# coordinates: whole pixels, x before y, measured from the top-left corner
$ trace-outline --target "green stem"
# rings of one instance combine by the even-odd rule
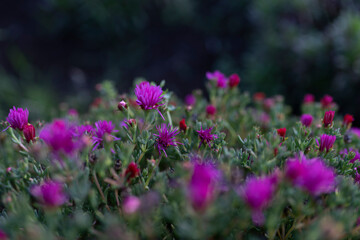
[[[154,171],[157,167],[158,169],[159,164],[161,160],[161,157],[159,160],[152,170],[149,177],[148,178],[145,184],[145,188],[148,189],[148,184],[149,186],[150,180],[151,180],[153,176],[155,171]]]

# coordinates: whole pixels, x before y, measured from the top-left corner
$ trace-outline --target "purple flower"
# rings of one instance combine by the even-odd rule
[[[193,106],[195,104],[196,100],[197,99],[193,96],[195,95],[190,94],[186,96],[185,99],[185,104],[188,106]]]
[[[93,150],[95,150],[103,141],[105,135],[112,137],[114,140],[118,140],[120,139],[110,134],[114,133],[112,132],[117,132],[117,130],[114,130],[115,126],[113,125],[111,121],[102,120],[95,122],[95,131],[94,129],[95,135],[92,137],[93,141],[93,146],[94,144]]]
[[[319,151],[322,152],[326,149],[326,152],[329,152],[333,146],[334,142],[335,144],[336,136],[323,134],[320,138],[320,145],[317,139],[316,140],[317,143],[319,147]]]
[[[355,150],[357,149],[349,148],[349,150],[347,149],[343,149],[341,152],[340,150],[340,154],[344,156],[349,154],[350,152],[354,152],[355,154],[354,158],[353,158],[348,162],[353,163],[356,161],[360,161],[360,155],[359,151]]]
[[[123,202],[123,207],[122,205],[123,211],[127,214],[132,214],[137,212],[141,204],[141,200],[137,197],[133,196],[129,196],[125,198]]]
[[[360,138],[360,128],[354,127],[352,127],[350,131],[359,138]]]
[[[285,169],[286,177],[290,179],[294,185],[298,186],[307,191],[312,195],[316,196],[325,193],[329,193],[335,190],[335,173],[333,169],[326,166],[323,161],[319,158],[310,159],[308,160],[304,157],[298,158],[289,159],[286,163]]]
[[[304,126],[308,127],[312,124],[313,118],[314,117],[310,114],[303,114],[301,117],[301,122]]]
[[[216,70],[216,71],[212,73],[207,71],[206,76],[210,81],[217,81],[217,87],[220,88],[226,88],[227,84],[227,80],[226,76],[222,73],[220,71]]]
[[[13,109],[10,109],[8,116],[6,120],[6,121],[10,123],[10,127],[11,127],[14,129],[19,129],[21,132],[28,123],[28,120],[29,112],[27,109],[23,110],[22,108],[18,108],[16,109],[14,105]],[[5,131],[7,128],[4,130]]]
[[[157,126],[158,134],[155,134],[153,135],[157,137],[156,142],[156,143],[159,153],[160,156],[162,151],[163,152],[167,158],[166,149],[170,146],[176,146],[181,143],[177,142],[176,141],[175,136],[179,134],[179,132],[178,128],[174,128],[172,129],[170,125],[162,124],[161,127]]]
[[[210,127],[204,130],[202,128],[198,131],[199,137],[201,141],[199,145],[199,149],[203,143],[205,144],[207,143],[210,148],[211,146],[211,142],[218,137],[217,135],[213,134],[211,134],[213,127]]]
[[[0,240],[8,240],[9,239],[7,235],[4,231],[0,229]]]
[[[63,190],[63,186],[61,183],[49,180],[40,185],[35,186],[31,188],[30,192],[37,200],[43,204],[48,207],[55,207],[63,205],[67,200],[67,198]]]
[[[135,93],[137,97],[136,103],[143,109],[146,110],[156,109],[164,120],[165,120],[163,116],[159,110],[158,107],[163,105],[164,104],[159,105],[159,104],[163,99],[162,92],[163,94],[163,92],[160,86],[156,86],[150,85],[150,83],[146,81],[145,81],[137,85],[136,84]]]
[[[265,220],[262,212],[268,205],[272,199],[277,186],[277,175],[269,175],[271,176],[258,177],[254,177],[256,176],[251,177],[246,181],[245,185],[241,190],[241,195],[246,203],[248,204],[252,211],[252,218],[254,223],[258,225],[263,225]]]
[[[74,141],[73,136],[74,138],[74,127],[67,122],[58,118],[51,123],[46,125],[45,126],[40,133],[39,138],[43,140],[52,150],[56,154],[61,152],[67,154],[72,154],[79,147],[78,143]]]
[[[87,135],[92,136],[94,132],[94,129],[92,125],[88,124],[86,125],[81,125],[76,127],[74,134],[74,136],[81,137],[79,136]]]
[[[220,176],[220,172],[216,169],[214,165],[206,163],[202,163],[194,162],[194,168],[192,176],[188,186],[189,197],[192,205],[195,210],[201,211],[205,209],[214,197],[215,190],[216,184],[218,181]]]

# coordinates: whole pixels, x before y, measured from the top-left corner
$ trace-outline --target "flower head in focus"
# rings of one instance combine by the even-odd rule
[[[11,108],[8,115],[8,116],[6,120],[10,125],[11,128],[20,130],[21,132],[28,123],[28,120],[29,112],[27,109],[23,110],[22,108],[15,108],[15,105],[12,110]],[[4,132],[6,130],[5,128]]]
[[[211,142],[218,137],[217,135],[213,134],[211,134],[213,127],[210,127],[206,129],[203,129],[201,125],[201,128],[198,132],[197,130],[201,143],[200,141],[199,148],[200,148],[202,144],[208,144],[209,147],[211,147]]]
[[[153,135],[157,137],[156,141],[156,145],[160,155],[163,152],[167,158],[166,149],[170,146],[176,146],[181,143],[176,141],[176,140],[175,136],[179,134],[179,132],[178,128],[171,128],[171,126],[170,125],[162,124],[159,128],[159,126],[156,127],[158,131],[158,134],[155,134]]]

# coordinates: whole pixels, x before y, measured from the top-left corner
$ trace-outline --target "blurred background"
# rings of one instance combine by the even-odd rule
[[[13,106],[29,107],[31,118],[48,118],[56,114],[60,102],[68,102],[70,107],[85,111],[96,95],[95,84],[105,80],[112,80],[120,93],[130,91],[133,80],[139,76],[158,83],[165,78],[168,87],[182,98],[192,89],[204,87],[206,71],[220,70],[227,74],[238,73],[241,78],[240,88],[251,92],[262,91],[268,95],[283,94],[287,103],[292,105],[295,114],[299,112],[299,106],[305,93],[313,93],[318,101],[326,93],[332,95],[340,107],[340,112],[355,114],[355,124],[360,121],[360,42],[360,1],[353,0],[152,0],[3,0],[0,10],[0,119],[5,119],[9,108]]]

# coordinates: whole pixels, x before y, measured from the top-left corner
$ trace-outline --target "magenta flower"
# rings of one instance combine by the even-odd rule
[[[154,86],[149,83],[149,82],[145,81],[135,86],[137,87],[135,89],[135,94],[137,97],[136,103],[143,109],[146,110],[156,109],[164,120],[165,120],[163,116],[159,110],[158,107],[163,105],[164,104],[159,105],[159,104],[163,99],[162,92],[163,94],[163,92],[160,86]]]
[[[193,106],[196,102],[196,97],[195,99],[194,95],[190,94],[186,96],[185,99],[185,104],[188,106]]]
[[[344,149],[341,151],[339,153],[344,156],[349,154],[350,152],[354,152],[355,154],[354,158],[353,158],[348,162],[353,163],[356,161],[360,161],[360,154],[358,150],[351,148],[348,149]]]
[[[92,125],[88,124],[87,125],[83,125],[77,126],[75,130],[74,135],[79,137],[85,135],[93,136],[91,135],[93,135],[95,130],[94,129]]]
[[[241,190],[241,195],[246,203],[248,204],[252,211],[252,218],[254,223],[258,225],[263,225],[265,220],[262,212],[268,205],[272,199],[277,186],[277,176],[271,176],[259,177],[251,177],[246,181],[245,185]]]
[[[307,160],[304,156],[300,158],[294,158],[287,161],[285,168],[286,177],[291,180],[293,184],[309,192],[311,195],[316,196],[325,193],[329,193],[335,191],[335,173],[333,169],[326,166],[320,158],[316,158]]]
[[[216,185],[218,181],[220,176],[220,172],[215,168],[215,166],[209,163],[200,163],[194,162],[194,168],[193,173],[190,181],[188,185],[188,191],[190,200],[192,205],[195,210],[200,211],[205,210],[205,209],[214,197]]]
[[[7,235],[4,231],[0,229],[0,240],[8,240],[9,239]]]
[[[201,141],[199,145],[199,149],[203,143],[206,144],[208,144],[209,147],[211,147],[211,143],[214,139],[218,138],[218,136],[214,134],[211,134],[213,127],[210,127],[204,130],[202,128],[198,131],[199,137]]]
[[[141,200],[137,197],[133,196],[129,196],[124,199],[122,208],[124,212],[124,213],[128,214],[132,214],[136,213],[141,205]]]
[[[316,141],[319,147],[319,151],[322,152],[326,149],[326,152],[329,152],[333,146],[334,142],[335,144],[336,136],[323,134],[323,135],[320,136],[320,143],[316,138]]]
[[[310,104],[314,102],[315,100],[315,98],[313,94],[307,94],[304,96],[303,103],[306,104]]]
[[[46,125],[45,126],[40,133],[39,138],[43,140],[52,150],[56,154],[60,153],[64,153],[69,155],[74,153],[74,152],[79,146],[78,142],[75,142],[73,138],[74,136],[74,128],[67,122],[58,118],[51,123]]]
[[[220,88],[226,88],[227,84],[227,80],[226,76],[222,73],[219,71],[217,70],[212,73],[207,71],[206,76],[210,81],[217,81],[217,87]]]
[[[301,123],[305,126],[307,127],[311,126],[313,120],[313,116],[310,114],[303,114],[301,117]]]
[[[30,192],[39,202],[48,207],[57,207],[63,205],[67,200],[67,198],[63,190],[63,186],[61,183],[49,180],[40,185],[35,186],[31,188]]]
[[[333,102],[333,97],[332,97],[329,95],[324,95],[322,99],[321,98],[321,103],[323,108],[326,108],[331,106]]]
[[[351,133],[355,135],[359,138],[360,138],[360,128],[354,127],[353,126],[350,130]]]
[[[159,153],[160,156],[162,151],[165,155],[167,158],[166,149],[170,146],[176,146],[182,143],[176,142],[175,136],[179,134],[179,132],[178,128],[174,128],[172,129],[170,125],[162,124],[161,127],[157,126],[158,134],[155,134],[153,135],[157,137],[156,142],[156,143]]]
[[[332,125],[334,117],[335,111],[328,111],[326,112],[325,112],[323,120],[323,123],[324,127],[328,127]]]
[[[27,109],[23,110],[22,108],[18,108],[16,109],[14,105],[13,109],[10,109],[8,116],[6,120],[8,122],[9,122],[11,128],[20,130],[21,132],[28,123],[28,120],[29,112]],[[4,130],[5,131],[7,128]]]
[[[102,120],[95,122],[95,135],[92,137],[93,141],[93,146],[94,144],[93,150],[94,150],[103,142],[104,138],[106,135],[112,137],[114,141],[115,140],[119,140],[120,139],[110,134],[114,133],[112,132],[117,132],[117,130],[114,130],[115,126],[113,125],[111,121]]]

